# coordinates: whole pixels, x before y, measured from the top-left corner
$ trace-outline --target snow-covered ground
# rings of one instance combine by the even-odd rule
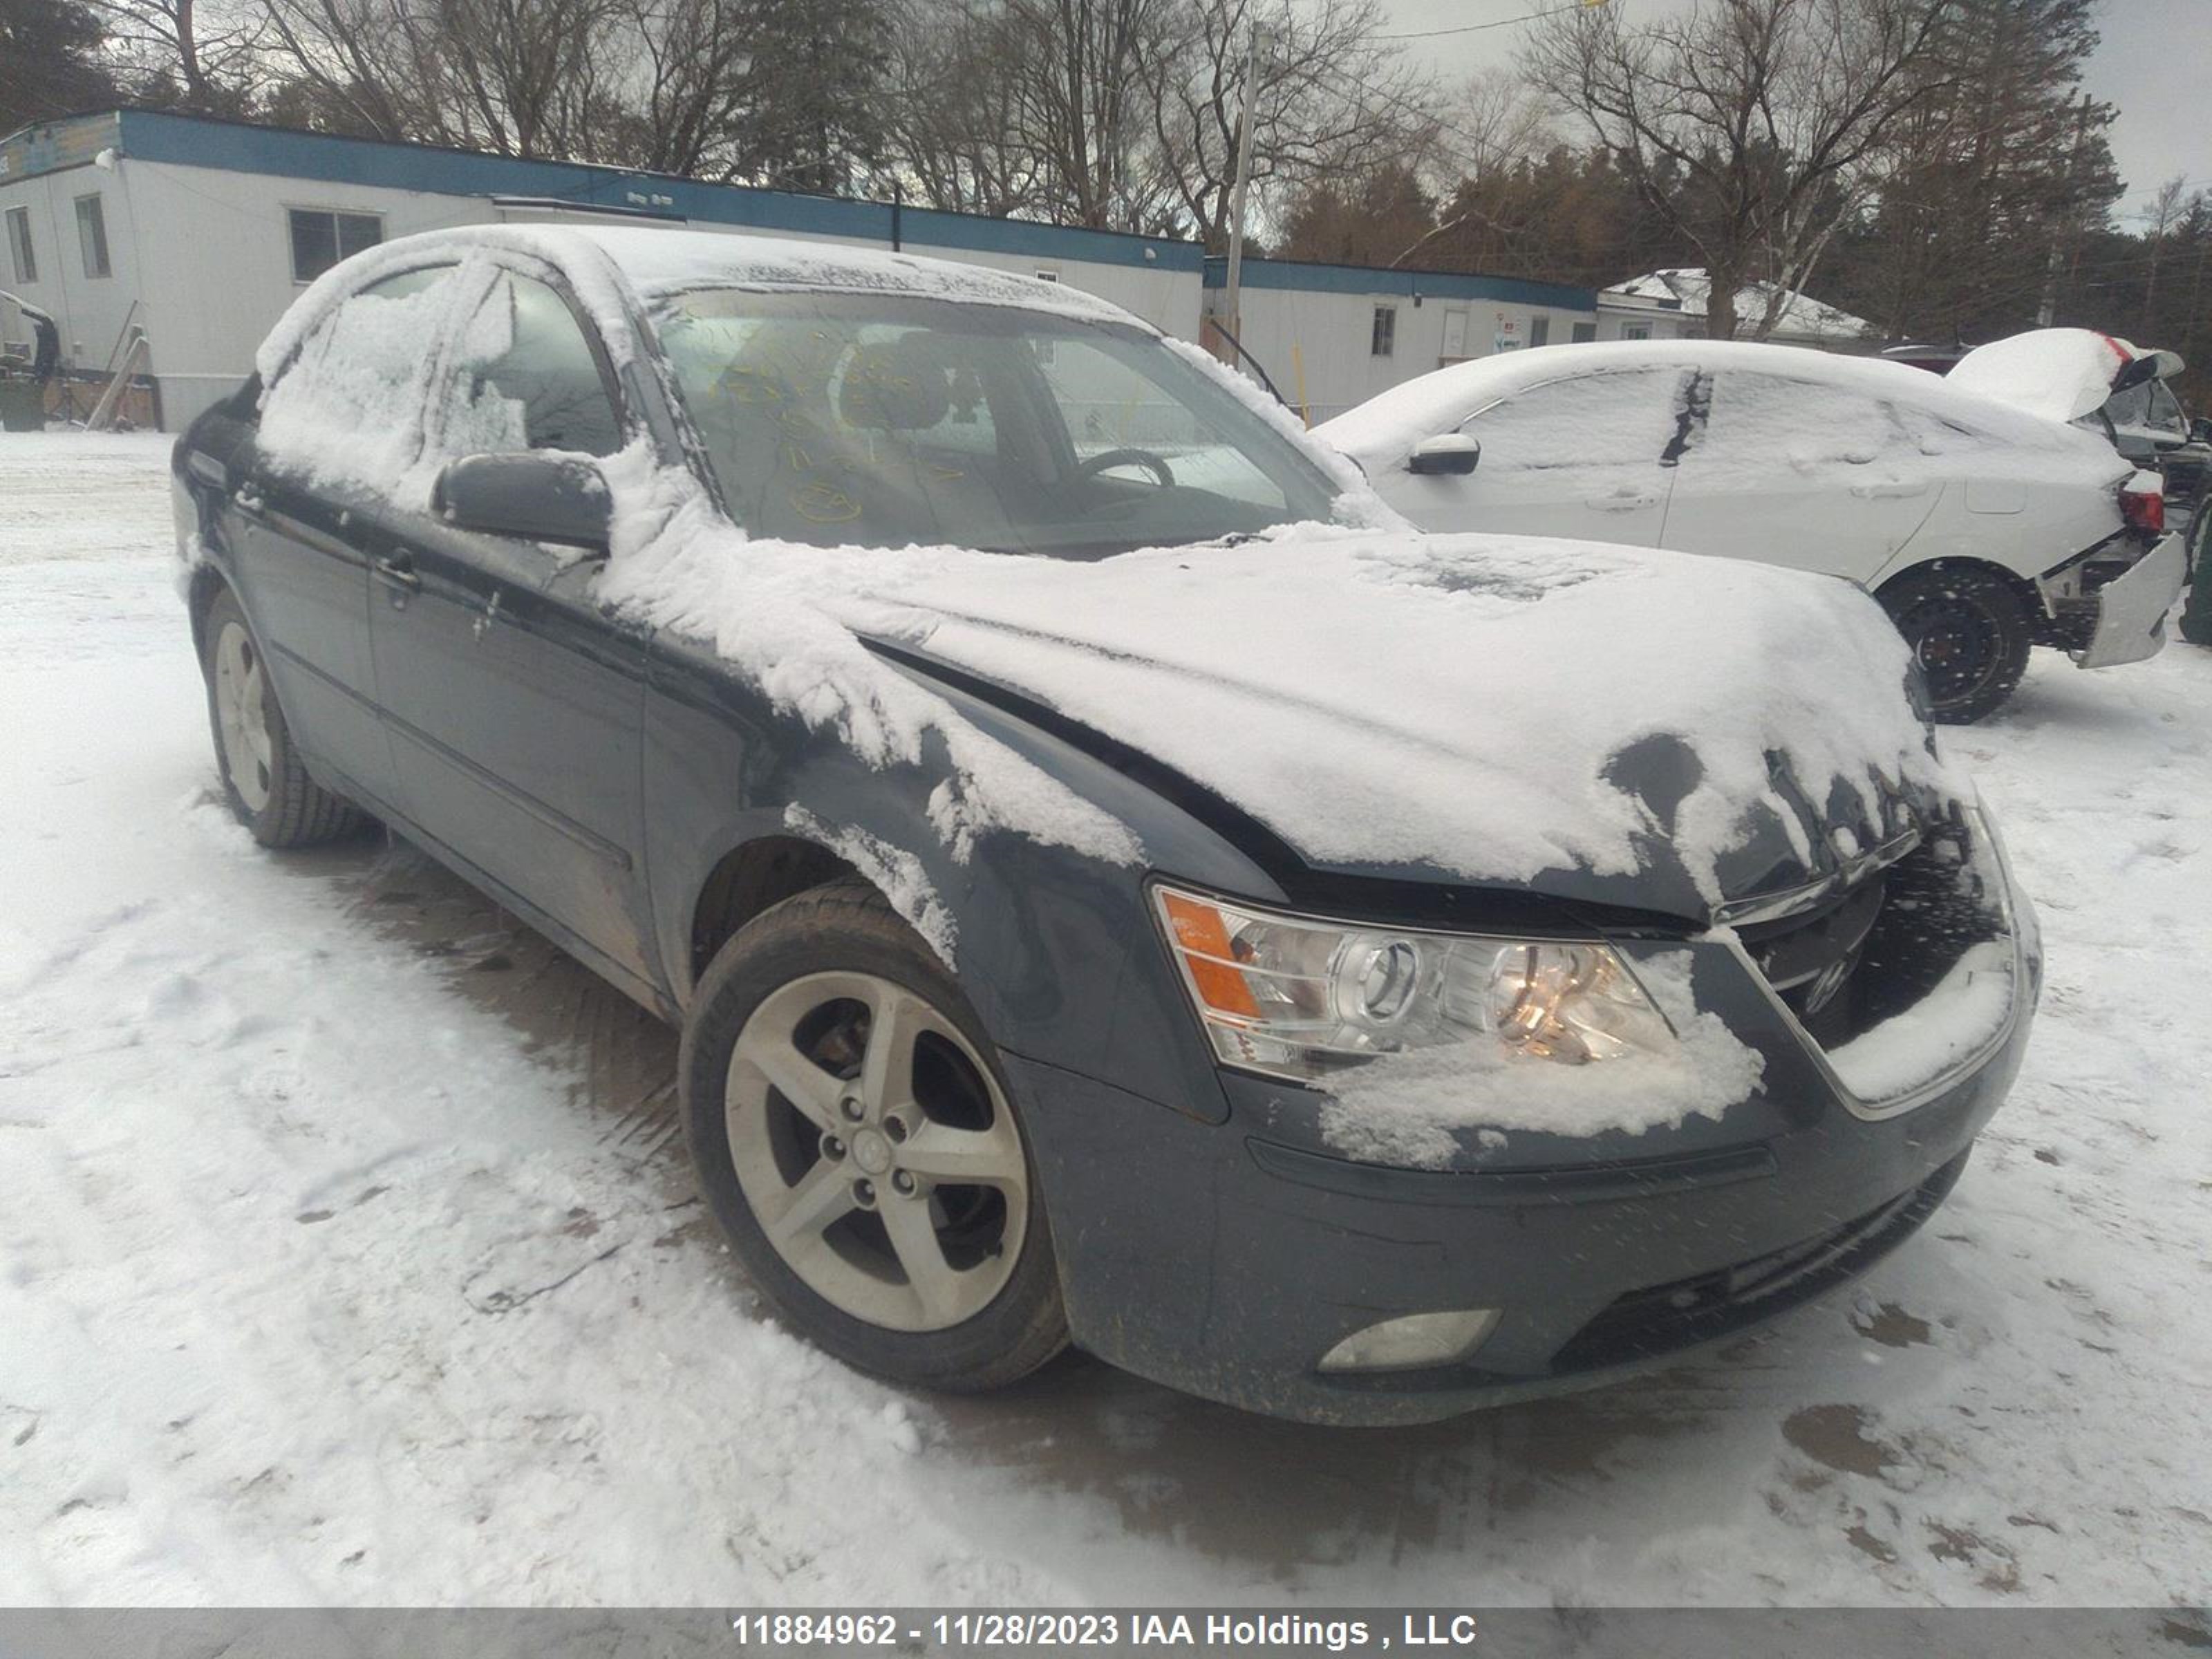
[[[2091,677],[2044,653],[2005,716],[1951,740],[1980,776],[2045,923],[2051,980],[2026,1073],[1944,1212],[1871,1277],[1722,1354],[1638,1383],[1407,1432],[1330,1432],[1238,1416],[1075,1360],[1011,1396],[954,1403],[902,1395],[848,1374],[762,1320],[701,1213],[667,1127],[668,1038],[410,852],[379,842],[292,860],[259,854],[217,805],[200,690],[173,588],[161,440],[0,437],[0,1601],[941,1602],[945,1601],[2203,1603],[2212,1583],[2212,653],[2177,644],[2154,662]]]

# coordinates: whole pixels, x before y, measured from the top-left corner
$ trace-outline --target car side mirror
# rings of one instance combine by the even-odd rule
[[[446,521],[465,530],[576,547],[604,556],[609,550],[613,499],[599,465],[580,456],[539,452],[472,454],[453,461],[440,472],[433,489],[432,509]]]
[[[1479,441],[1464,434],[1449,433],[1425,438],[1413,447],[1408,460],[1409,470],[1417,474],[1433,476],[1462,476],[1472,473],[1477,467],[1481,452]]]

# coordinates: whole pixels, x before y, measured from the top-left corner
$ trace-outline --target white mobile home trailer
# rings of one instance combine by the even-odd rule
[[[1208,320],[1236,338],[1246,369],[1264,375],[1282,398],[1316,425],[1401,382],[1452,363],[1499,352],[1595,338],[1596,295],[1589,289],[1512,278],[1253,258],[1243,262],[1238,319],[1227,316],[1225,260],[1208,261],[1206,276]]]
[[[463,224],[619,216],[702,229],[890,248],[1067,283],[1122,306],[1173,335],[1199,337],[1205,262],[1195,243],[712,184],[610,168],[351,139],[126,108],[32,126],[0,141],[0,283],[57,318],[65,371],[98,381],[143,334],[158,423],[176,431],[246,379],[258,343],[307,283],[344,254],[411,233]],[[78,389],[86,409],[97,387]]]

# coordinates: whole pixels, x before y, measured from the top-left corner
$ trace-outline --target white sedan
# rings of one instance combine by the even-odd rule
[[[1445,368],[1396,387],[1320,427],[1316,434],[1359,463],[1382,498],[1425,530],[1527,532],[1758,560],[1842,576],[1875,594],[1916,650],[1939,719],[1976,720],[2002,705],[2020,682],[2032,644],[2064,647],[2082,667],[2108,666],[2154,655],[2185,572],[2179,539],[2165,534],[2160,485],[2087,431],[1969,392],[1903,365],[1754,343],[1682,341],[1566,345],[1504,355]]]

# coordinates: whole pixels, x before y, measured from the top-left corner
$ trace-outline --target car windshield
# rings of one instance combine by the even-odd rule
[[[2148,428],[2169,432],[2179,439],[2186,435],[2186,423],[2179,403],[2162,381],[2154,380],[2140,382],[2111,397],[2102,407],[2102,414],[2117,428]]]
[[[715,289],[675,295],[658,317],[659,337],[732,516],[752,535],[830,545],[945,545],[1093,558],[1140,547],[1198,544],[1330,516],[1334,489],[1323,471],[1205,371],[1140,329],[1038,311],[901,295],[765,293]]]

